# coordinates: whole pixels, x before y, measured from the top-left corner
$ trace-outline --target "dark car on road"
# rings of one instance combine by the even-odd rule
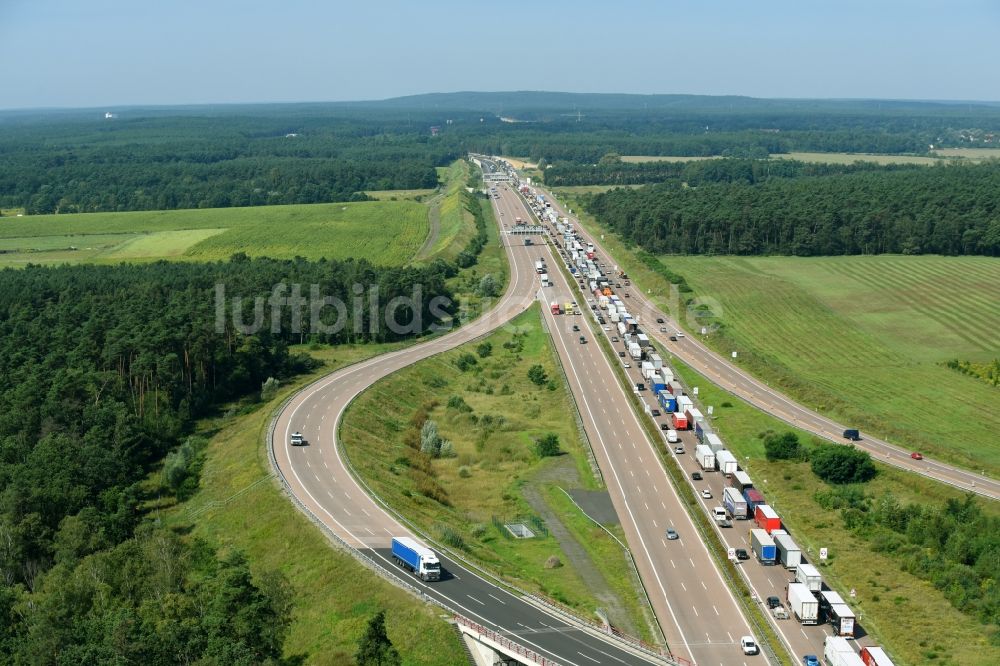
[[[694,480],[699,481],[697,480],[702,480],[702,474],[696,471],[691,473],[691,479]]]
[[[662,318],[657,318],[655,323],[662,324],[664,323],[664,319]]]
[[[663,431],[666,431],[670,429],[670,424],[666,423],[661,423],[659,428]]]
[[[859,430],[855,429],[847,429],[843,431],[843,438],[853,441],[857,441],[861,440]]]
[[[749,560],[749,554],[745,549],[739,548],[735,550],[736,558],[741,561],[744,560]]]

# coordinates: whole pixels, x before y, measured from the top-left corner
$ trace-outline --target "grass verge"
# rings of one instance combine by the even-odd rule
[[[327,362],[321,370],[287,384],[272,401],[261,404],[248,413],[225,416],[201,422],[199,430],[212,436],[207,451],[198,492],[188,501],[160,513],[167,526],[205,538],[224,549],[239,549],[246,554],[255,573],[278,570],[289,580],[293,594],[293,621],[284,647],[287,657],[311,664],[349,664],[369,618],[380,609],[386,609],[389,636],[409,664],[456,664],[465,658],[455,632],[439,618],[439,612],[371,573],[347,554],[333,548],[320,531],[291,504],[272,475],[263,439],[272,412],[286,397],[305,384],[337,368],[391,350],[400,345],[358,345],[309,352]]]

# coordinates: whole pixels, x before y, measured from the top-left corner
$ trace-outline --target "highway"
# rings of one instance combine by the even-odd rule
[[[391,536],[412,534],[385,507],[371,498],[349,471],[337,441],[338,427],[348,404],[370,384],[406,366],[479,337],[506,322],[533,304],[540,283],[532,265],[542,247],[527,247],[507,244],[511,278],[506,293],[489,313],[453,332],[406,349],[385,354],[340,370],[321,379],[297,393],[276,418],[271,447],[279,471],[290,490],[307,512],[347,543],[390,570],[396,569],[387,556]],[[460,563],[442,557],[444,580],[428,584],[398,570],[412,585],[462,615],[516,641],[548,659],[564,665],[657,663],[649,657],[604,637],[503,589]],[[505,200],[495,202],[508,220],[521,203],[511,192]],[[303,432],[309,445],[293,448],[288,442],[293,431]]]
[[[753,406],[797,427],[837,443],[844,443],[843,431],[856,426],[838,423],[798,403],[747,373],[710,349],[693,335],[686,335],[674,341],[669,340],[670,335],[687,330],[677,324],[677,320],[653,301],[660,296],[645,294],[634,282],[631,288],[623,289],[629,292],[628,308],[631,313],[639,316],[643,329],[661,348],[672,354],[720,387],[726,389]],[[877,460],[995,500],[1000,500],[1000,481],[945,463],[925,457],[921,461],[911,458],[911,451],[862,432],[862,439],[853,444],[870,453]],[[580,234],[592,242],[599,256],[610,266],[616,263],[603,247],[600,238],[590,233],[546,191],[546,195],[560,216],[568,218]],[[656,324],[657,319],[664,319],[664,324]]]

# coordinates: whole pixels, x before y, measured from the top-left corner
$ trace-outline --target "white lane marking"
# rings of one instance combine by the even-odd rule
[[[718,610],[715,605],[712,605],[713,609],[715,612],[718,617],[720,614]]]
[[[692,607],[694,611],[695,615],[700,617],[700,615],[698,612],[696,607],[694,606],[692,606]]]
[[[311,468],[311,462],[307,459],[306,461],[307,467]]]
[[[690,562],[692,567],[693,567],[694,569],[695,565],[692,558],[688,557],[689,561]]]
[[[470,599],[481,605],[485,606],[486,604],[482,601],[472,596],[472,595],[467,594],[464,596],[466,596]]]
[[[577,654],[578,654],[589,660],[594,662],[595,663],[601,663],[600,661],[589,656],[583,653],[578,651]]]
[[[489,596],[495,600],[503,605],[507,605],[505,604],[507,603],[497,597],[491,593],[488,593],[488,597]]]
[[[686,593],[687,589],[683,581],[681,581],[680,584],[682,588]]]
[[[327,463],[325,459],[324,458],[323,463],[324,467],[328,469],[329,469],[328,463]]]
[[[328,490],[327,491],[326,490],[327,494],[331,499],[334,499],[333,493]]]
[[[700,581],[704,589],[706,590],[708,589],[704,582],[705,581]]]

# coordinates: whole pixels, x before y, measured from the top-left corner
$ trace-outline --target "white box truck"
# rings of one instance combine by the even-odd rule
[[[791,611],[800,623],[806,625],[817,625],[819,616],[819,602],[807,586],[801,583],[791,583],[787,586],[786,597]]]
[[[829,666],[865,666],[864,662],[858,654],[847,640],[837,636],[826,636],[824,643],[824,658]]]
[[[734,455],[726,449],[714,450],[716,462],[716,464],[720,472],[727,475],[734,473],[737,469],[738,463]],[[706,443],[704,446],[708,446],[711,450],[711,446]]]
[[[796,582],[804,584],[813,592],[820,592],[822,588],[822,580],[817,568],[813,565],[806,563],[801,563],[796,570]]]
[[[695,455],[696,459],[703,470],[715,470],[715,455],[708,446],[698,444],[695,449]]]

